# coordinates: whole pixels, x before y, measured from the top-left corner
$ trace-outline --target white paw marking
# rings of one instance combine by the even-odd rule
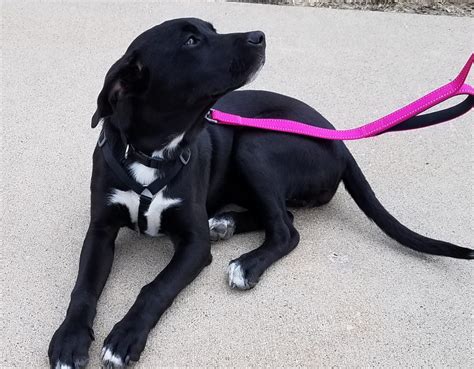
[[[115,354],[108,348],[104,347],[101,354],[102,361],[104,364],[108,362],[113,363],[115,366],[120,367],[124,365],[124,363],[121,357]]]
[[[220,217],[214,218],[215,217],[208,219],[209,228],[212,229],[217,227],[224,224],[225,228],[228,228],[231,223],[231,220],[224,218]]]
[[[233,219],[228,217],[221,217],[217,216],[219,217],[214,217],[209,219],[208,221],[211,238],[212,241],[216,241],[224,239],[228,239],[233,236],[235,229],[235,223]],[[222,232],[222,228],[224,228],[224,232]]]
[[[164,158],[166,153],[171,153],[177,148],[179,144],[182,140],[185,134],[185,132],[183,132],[183,133],[176,136],[163,148],[160,150],[155,151],[153,154],[154,157],[163,158]]]
[[[243,272],[242,268],[239,262],[231,262],[228,267],[227,269],[228,275],[228,282],[230,287],[234,288],[236,287],[240,289],[247,289],[250,287],[247,280],[244,275]]]
[[[63,363],[59,361],[58,361],[55,366],[55,369],[73,369],[73,367],[67,364]]]

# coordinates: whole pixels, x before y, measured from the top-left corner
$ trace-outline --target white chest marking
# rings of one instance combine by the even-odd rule
[[[167,187],[165,187],[155,195],[148,209],[145,213],[145,217],[147,218],[147,229],[145,233],[151,236],[158,236],[161,224],[161,216],[163,212],[170,207],[179,205],[181,203],[181,199],[177,198],[171,198],[165,197],[164,193]],[[123,191],[114,189],[109,199],[110,204],[118,204],[126,206],[129,211],[130,219],[133,224],[136,224],[138,219],[139,200],[139,195],[132,191]]]
[[[178,199],[168,198],[164,197],[163,193],[166,187],[156,194],[151,203],[145,215],[147,219],[147,229],[145,233],[151,236],[157,236],[159,232],[161,223],[161,216],[162,212],[170,207],[175,206],[181,203],[181,199],[177,198]]]
[[[137,223],[138,217],[139,199],[139,195],[132,191],[125,191],[114,189],[111,194],[109,198],[109,204],[117,204],[126,206],[128,208],[130,216],[131,223]]]
[[[165,197],[166,186],[155,195],[145,215],[147,219],[147,229],[145,233],[151,236],[158,236],[159,234],[161,223],[161,216],[163,212],[170,207],[179,205],[181,203],[181,199],[177,198],[171,198]],[[109,198],[109,204],[119,204],[128,207],[131,223],[136,224],[138,220],[138,212],[140,199],[138,194],[131,190],[127,191],[122,191],[114,188]],[[135,162],[130,165],[130,170],[136,181],[145,186],[151,183],[160,176],[159,171]]]
[[[149,185],[151,183],[156,179],[161,176],[161,173],[156,169],[148,167],[138,162],[133,162],[129,167],[130,170],[136,181],[145,186]]]

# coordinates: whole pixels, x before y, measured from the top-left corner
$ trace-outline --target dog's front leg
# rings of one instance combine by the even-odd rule
[[[202,211],[201,216],[192,221],[188,219],[174,225],[179,227],[170,235],[175,246],[175,252],[170,262],[152,282],[142,288],[134,304],[122,320],[116,324],[104,342],[102,353],[102,365],[107,368],[122,368],[131,361],[138,361],[143,350],[149,333],[156,324],[161,316],[171,304],[180,291],[190,283],[211,260],[209,234],[206,211]]]
[[[97,302],[104,286],[111,268],[114,252],[114,244],[118,231],[117,227],[97,227],[91,224],[87,233],[80,256],[79,271],[65,319],[53,336],[48,351],[51,367],[55,369],[73,369],[85,367],[88,360],[88,352],[91,342],[94,338],[92,326],[96,311]]]

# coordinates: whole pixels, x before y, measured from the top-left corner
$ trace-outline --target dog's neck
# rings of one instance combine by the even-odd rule
[[[178,157],[183,149],[192,144],[205,126],[206,122],[204,117],[207,110],[191,113],[188,111],[180,113],[167,113],[154,118],[153,124],[140,120],[135,120],[127,124],[118,124],[124,119],[118,120],[112,116],[110,120],[111,124],[120,134],[124,143],[131,145],[137,150],[149,156],[161,159],[173,159]]]

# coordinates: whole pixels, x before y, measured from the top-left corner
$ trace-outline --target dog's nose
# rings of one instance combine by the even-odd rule
[[[259,31],[255,31],[247,33],[247,42],[250,44],[259,46],[264,44],[265,42],[265,35],[263,32]]]

